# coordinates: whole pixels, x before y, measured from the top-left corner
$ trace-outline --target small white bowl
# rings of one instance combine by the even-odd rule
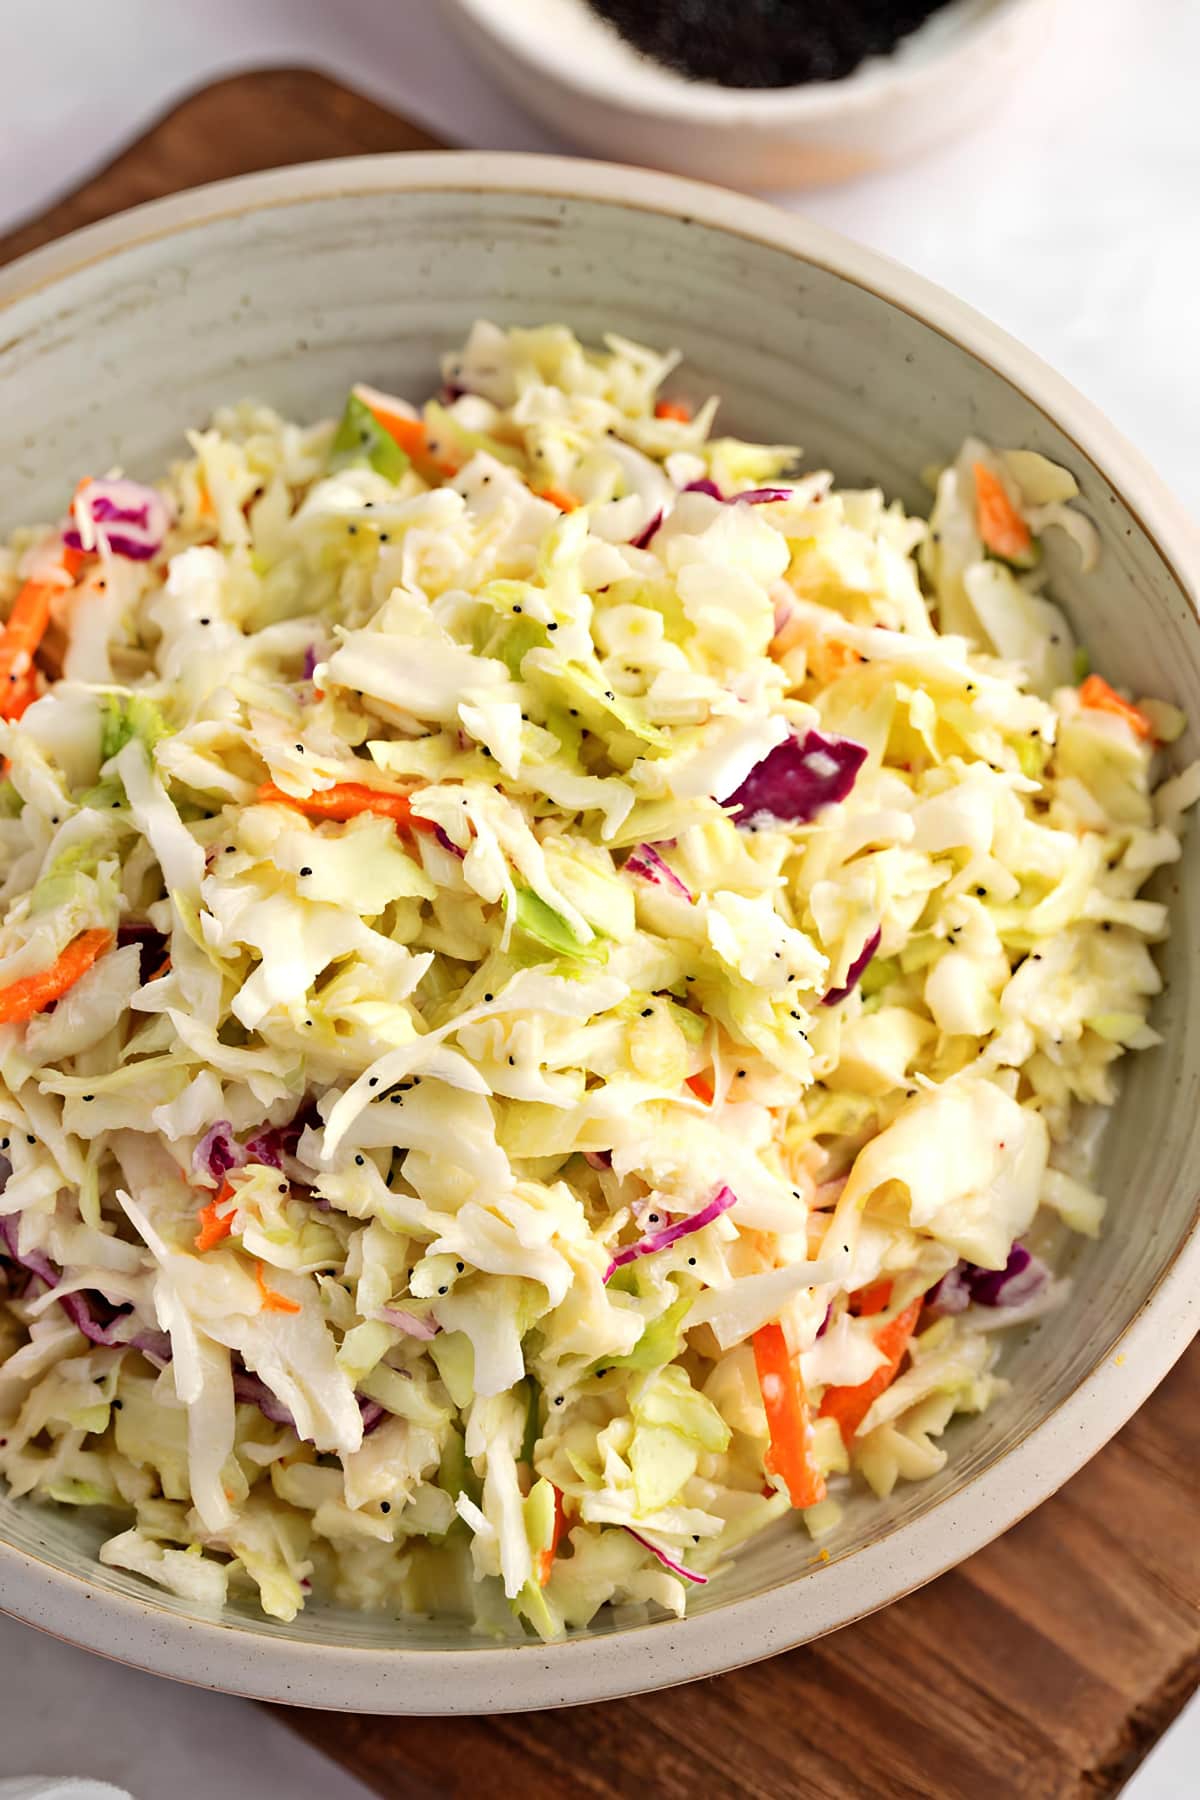
[[[761,191],[835,182],[902,160],[968,128],[1018,77],[1046,38],[1053,0],[953,0],[884,58],[871,58],[843,80],[777,89],[739,89],[692,81],[635,52],[584,0],[444,0],[445,9],[476,57],[525,108],[584,149],[602,155]]]

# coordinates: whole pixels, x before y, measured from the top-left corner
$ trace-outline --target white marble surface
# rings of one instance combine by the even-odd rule
[[[1190,0],[1061,0],[1043,59],[974,137],[910,166],[858,184],[809,194],[788,202],[936,278],[1023,338],[1105,408],[1191,506],[1200,511],[1200,352],[1196,327],[1200,272],[1200,121],[1194,86],[1200,62],[1200,3]],[[41,208],[148,124],[171,100],[221,73],[249,66],[304,64],[329,70],[461,144],[487,148],[561,149],[466,62],[431,0],[210,0],[200,6],[157,0],[0,0],[0,48],[6,79],[0,118],[0,229]],[[0,1734],[7,1772],[88,1773],[127,1785],[139,1800],[254,1800],[271,1792],[349,1800],[362,1791],[261,1713],[233,1700],[155,1682],[0,1621]],[[1180,1800],[1195,1793],[1200,1750],[1200,1704],[1195,1703],[1128,1788],[1126,1800]],[[30,1719],[54,1719],[53,1730],[28,1731]]]

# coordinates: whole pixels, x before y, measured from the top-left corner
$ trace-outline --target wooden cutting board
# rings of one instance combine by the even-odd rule
[[[891,1608],[820,1642],[755,1667],[668,1693],[556,1712],[432,1722],[285,1710],[287,1722],[381,1794],[399,1800],[506,1800],[524,1792],[544,1800],[737,1800],[851,1800],[859,1795],[897,1800],[1069,1800],[1115,1794],[1200,1682],[1200,1352],[1194,1348],[1137,1416],[1066,1488],[987,1550]],[[436,148],[438,141],[402,118],[310,71],[272,71],[230,78],[188,99],[81,189],[0,241],[0,261],[134,203],[205,181],[283,163],[354,153]]]

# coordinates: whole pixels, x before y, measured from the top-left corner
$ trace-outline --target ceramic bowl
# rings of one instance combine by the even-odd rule
[[[1047,36],[1054,0],[952,0],[885,58],[872,58],[843,80],[777,89],[735,89],[691,81],[637,53],[582,0],[442,0],[464,43],[499,83],[531,113],[589,152],[753,189],[774,190],[834,182],[882,168],[951,138],[974,124],[1021,76]]]
[[[653,175],[580,162],[517,157],[411,155],[328,163],[246,178],[156,203],[67,239],[0,274],[0,528],[59,512],[77,473],[118,463],[150,476],[215,405],[250,392],[299,417],[332,412],[356,378],[419,396],[435,383],[436,357],[482,313],[506,323],[565,319],[587,338],[609,330],[684,350],[695,388],[723,394],[726,427],[768,441],[795,441],[852,485],[875,481],[919,507],[919,470],[950,455],[968,431],[1039,450],[1074,470],[1103,544],[1102,573],[1081,584],[1072,554],[1053,565],[1054,582],[1100,667],[1114,680],[1195,709],[1200,700],[1196,538],[1152,473],[1088,404],[1026,351],[941,291],[820,229],[740,197]],[[496,1647],[451,1624],[314,1608],[289,1625],[265,1620],[248,1604],[208,1618],[93,1559],[106,1527],[85,1511],[0,1500],[0,1604],[63,1637],[171,1676],[298,1704],[413,1713],[482,1712],[589,1701],[712,1673],[797,1644],[895,1599],[982,1545],[1059,1486],[1132,1414],[1189,1340],[1200,1279],[1195,1197],[1200,1160],[1200,1012],[1194,993],[1200,914],[1200,832],[1166,882],[1174,929],[1162,957],[1169,984],[1155,1017],[1163,1046],[1132,1060],[1101,1168],[1112,1211],[1105,1235],[1074,1258],[1075,1298],[1006,1356],[1013,1389],[981,1419],[958,1421],[947,1435],[948,1466],[931,1482],[901,1487],[887,1504],[855,1501],[821,1565],[803,1531],[785,1524],[739,1552],[735,1568],[696,1596],[689,1618],[622,1627],[610,1619],[553,1646]]]

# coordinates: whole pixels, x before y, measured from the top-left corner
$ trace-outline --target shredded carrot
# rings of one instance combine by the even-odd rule
[[[368,399],[359,388],[356,393],[378,423],[405,452],[421,474],[427,478],[430,472],[442,477],[450,477],[457,473],[460,466],[459,462],[440,451],[431,451],[425,422],[391,410],[374,399]]]
[[[1155,738],[1154,726],[1148,715],[1133,703],[1124,699],[1099,675],[1092,674],[1085,679],[1078,689],[1081,706],[1089,709],[1107,712],[1123,719],[1139,738],[1149,742]]]
[[[752,1336],[756,1369],[767,1420],[770,1442],[763,1462],[768,1471],[782,1477],[794,1507],[802,1509],[824,1500],[827,1486],[813,1459],[811,1417],[801,1376],[789,1352],[782,1326],[776,1321],[763,1326]]]
[[[299,1314],[302,1309],[299,1303],[268,1287],[265,1282],[263,1262],[259,1259],[255,1266],[255,1277],[261,1298],[262,1310],[286,1314]]]
[[[409,797],[356,783],[343,783],[300,797],[289,795],[269,780],[261,785],[257,794],[257,801],[284,805],[313,818],[342,822],[368,812],[393,819],[398,828],[433,831],[433,823],[412,814]]]
[[[691,409],[686,403],[678,401],[661,400],[655,405],[654,414],[657,419],[671,420],[683,423],[689,423],[693,417]]]
[[[0,715],[11,722],[16,722],[39,695],[39,686],[36,666],[31,664],[23,675],[16,678],[15,685],[11,685],[0,707]]]
[[[63,543],[61,554],[61,559],[64,570],[74,580],[90,560],[93,553]]]
[[[172,965],[172,961],[169,953],[150,977],[151,981],[160,979],[170,972]]]
[[[581,503],[575,496],[563,489],[552,485],[534,490],[537,496],[549,502],[564,513],[570,513],[578,509]]]
[[[983,463],[977,461],[972,465],[976,494],[976,527],[985,547],[995,555],[1006,560],[1018,560],[1028,553],[1033,542],[1029,526],[1013,504],[999,478]]]
[[[554,1519],[550,1544],[538,1554],[537,1579],[538,1585],[544,1588],[550,1578],[554,1562],[566,1528],[566,1522],[562,1492],[555,1486],[555,1504]]]
[[[205,1252],[230,1235],[232,1230],[232,1217],[218,1215],[218,1209],[226,1204],[234,1195],[232,1184],[226,1179],[215,1197],[199,1209],[197,1215],[198,1231],[193,1241],[195,1249],[200,1252]]]
[[[690,1091],[706,1105],[711,1105],[714,1099],[714,1087],[706,1074],[699,1073],[687,1078],[685,1084]]]
[[[18,594],[0,638],[0,717],[12,717],[8,709],[32,663],[34,655],[49,625],[51,602],[63,589],[57,584],[30,580],[25,582]]]
[[[208,520],[215,519],[215,508],[211,492],[206,482],[202,481],[198,484],[197,493],[197,513],[200,518]]]
[[[825,639],[813,644],[808,651],[806,660],[810,672],[821,685],[828,685],[852,668],[862,663],[863,659],[859,652],[844,642],[837,640]]]
[[[849,1311],[856,1316],[863,1317],[873,1316],[885,1310],[890,1302],[893,1286],[891,1279],[882,1278],[850,1294],[848,1298]]]
[[[820,1406],[820,1416],[837,1419],[845,1443],[850,1444],[875,1400],[889,1386],[896,1375],[907,1351],[920,1314],[923,1298],[919,1296],[875,1333],[874,1342],[886,1359],[883,1365],[865,1381],[855,1386],[832,1387],[826,1390]]]
[[[0,989],[0,1024],[24,1022],[62,997],[112,945],[114,934],[102,928],[93,928],[82,933],[69,943],[53,964],[33,975],[22,978]]]

